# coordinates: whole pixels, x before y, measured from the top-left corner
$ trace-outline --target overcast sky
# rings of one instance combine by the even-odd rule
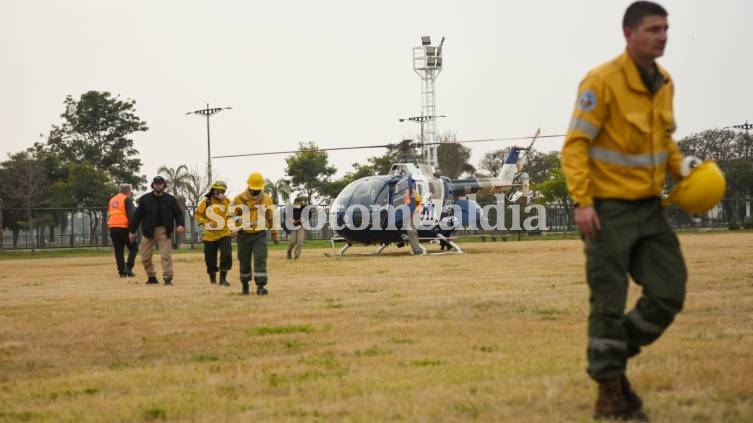
[[[427,34],[435,44],[445,35],[444,68],[436,82],[436,112],[448,117],[437,120],[437,132],[454,131],[460,140],[531,135],[539,127],[543,134],[562,134],[566,129],[579,82],[588,70],[618,55],[625,49],[620,20],[629,1],[580,0],[500,1],[252,1],[16,1],[4,0],[0,19],[1,73],[0,136],[2,156],[28,148],[60,120],[66,94],[77,98],[88,90],[107,91],[136,101],[136,112],[151,128],[133,137],[143,163],[142,172],[151,178],[161,164],[206,167],[206,119],[184,113],[212,105],[233,107],[211,118],[212,155],[220,155],[297,149],[298,142],[313,141],[323,148],[393,143],[418,134],[418,124],[398,122],[398,118],[421,115],[421,81],[412,68],[412,49]],[[698,131],[752,121],[753,31],[751,2],[742,0],[696,1],[666,0],[670,25],[669,45],[660,63],[670,71],[676,85],[675,108],[678,139]],[[247,175],[256,169],[272,180],[284,177],[284,156],[213,159],[214,173],[226,179],[233,194],[243,189]],[[328,153],[341,176],[352,164],[386,152],[381,149]],[[507,146],[511,143],[473,144],[474,166],[486,151]],[[541,142],[536,147],[544,151],[560,149],[561,140]]]

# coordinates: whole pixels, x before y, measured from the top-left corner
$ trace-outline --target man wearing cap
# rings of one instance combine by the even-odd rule
[[[138,206],[134,214],[134,219],[129,223],[130,231],[129,236],[131,243],[135,241],[137,228],[141,225],[142,231],[142,237],[139,249],[141,259],[148,277],[146,284],[158,284],[155,268],[152,261],[153,250],[156,244],[159,249],[165,285],[172,285],[173,275],[173,269],[171,257],[172,247],[169,239],[175,225],[176,234],[184,233],[184,215],[175,197],[166,192],[166,182],[162,176],[155,176],[151,185],[152,191],[141,196],[138,201]]]
[[[231,227],[237,237],[239,269],[243,295],[249,295],[249,282],[252,276],[257,286],[256,294],[260,296],[267,295],[268,291],[265,287],[268,281],[267,266],[268,247],[267,240],[267,231],[271,229],[271,236],[276,245],[279,241],[279,235],[278,230],[273,228],[274,206],[271,197],[263,192],[264,184],[264,177],[258,172],[252,172],[247,181],[247,189],[233,199],[232,206],[237,206],[234,211],[235,215],[243,217],[243,228]],[[253,258],[253,268],[251,262]]]
[[[122,183],[119,187],[119,193],[112,197],[108,203],[108,218],[107,222],[114,249],[115,256],[118,273],[120,277],[134,277],[135,275],[132,270],[134,265],[137,246],[135,242],[131,242],[128,235],[129,222],[133,220],[135,208],[133,204],[132,196],[131,185]],[[127,262],[124,257],[124,249],[127,247],[129,252]]]

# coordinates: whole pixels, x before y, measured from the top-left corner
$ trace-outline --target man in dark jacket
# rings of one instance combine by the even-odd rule
[[[136,239],[136,231],[141,224],[142,237],[139,249],[141,259],[148,277],[146,284],[158,284],[155,268],[152,261],[152,257],[155,244],[159,247],[164,283],[166,285],[172,285],[173,275],[173,270],[171,257],[172,247],[169,239],[175,223],[176,233],[180,235],[184,232],[184,215],[175,197],[165,191],[166,187],[165,179],[161,176],[157,176],[153,179],[151,187],[154,191],[145,194],[139,198],[134,218],[130,223],[130,231],[129,236],[132,242]]]

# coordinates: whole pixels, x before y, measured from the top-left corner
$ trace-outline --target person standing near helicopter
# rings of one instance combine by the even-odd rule
[[[641,399],[632,389],[626,375],[627,361],[660,337],[684,306],[687,272],[677,238],[664,216],[659,198],[667,170],[678,180],[688,175],[690,166],[699,160],[692,157],[683,158],[671,136],[675,128],[673,109],[674,86],[667,72],[656,64],[655,59],[663,55],[667,40],[667,11],[657,3],[637,0],[626,9],[623,20],[623,31],[627,45],[623,54],[590,72],[580,84],[576,105],[562,152],[562,165],[570,195],[575,204],[575,223],[580,229],[586,245],[586,273],[590,291],[587,347],[588,375],[599,384],[594,418],[632,419],[645,420]],[[625,313],[629,282],[628,273],[644,289],[633,310]]]
[[[406,232],[406,236],[414,255],[426,255],[426,250],[420,244],[418,233],[418,227],[421,221],[422,211],[422,206],[421,204],[422,198],[417,189],[415,181],[411,176],[408,176],[408,183],[404,197],[404,204],[408,206],[410,212],[408,221],[403,221]]]
[[[225,196],[227,185],[223,180],[215,180],[206,196],[199,204],[195,212],[195,218],[204,228],[203,238],[205,262],[211,285],[217,283],[217,271],[220,273],[219,285],[228,286],[227,275],[232,266],[232,239],[231,232],[227,225],[227,214],[231,203]],[[217,261],[218,251],[220,256],[220,263],[218,268]]]
[[[287,215],[284,223],[286,223],[285,227],[288,234],[288,245],[286,257],[288,260],[293,259],[297,259],[300,257],[305,239],[306,231],[302,225],[303,221],[303,216],[302,214],[305,207],[304,197],[300,196],[295,198],[292,208],[292,218],[291,220],[292,226],[287,225],[288,219]],[[309,215],[306,220],[310,219]]]

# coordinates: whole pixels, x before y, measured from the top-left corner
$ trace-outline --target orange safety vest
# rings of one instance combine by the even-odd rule
[[[108,221],[107,223],[109,228],[127,228],[129,227],[126,209],[126,201],[128,198],[128,194],[120,193],[110,198],[108,205]]]
[[[415,208],[421,212],[423,208],[421,206],[422,202],[421,197],[417,190],[413,188],[413,198],[415,201]],[[410,205],[411,202],[410,193],[411,190],[407,189],[404,197],[404,201],[405,205]]]

